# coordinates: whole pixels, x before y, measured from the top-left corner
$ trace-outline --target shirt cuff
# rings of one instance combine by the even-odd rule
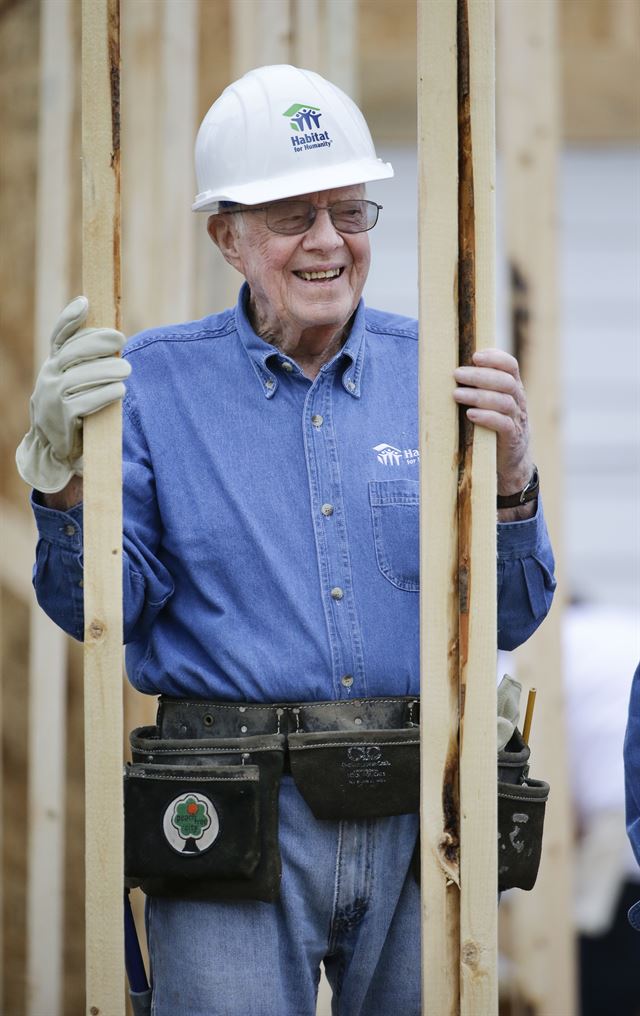
[[[535,515],[528,519],[509,522],[497,523],[497,551],[499,560],[512,560],[530,556],[535,556],[548,546],[548,536],[542,508],[542,501],[539,497]]]
[[[81,552],[83,544],[83,503],[78,504],[67,510],[59,510],[50,508],[40,503],[38,493],[33,491],[31,497],[31,504],[35,519],[39,537],[49,543],[57,545],[66,550]]]

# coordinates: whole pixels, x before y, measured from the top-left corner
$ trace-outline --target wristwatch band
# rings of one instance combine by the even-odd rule
[[[522,490],[509,495],[497,495],[497,509],[517,507],[533,500],[538,496],[540,487],[538,467],[534,466],[531,477],[528,482]]]

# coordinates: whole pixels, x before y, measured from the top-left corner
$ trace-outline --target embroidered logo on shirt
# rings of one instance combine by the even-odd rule
[[[209,799],[198,793],[193,792],[182,795],[171,802],[165,812],[163,822],[164,835],[172,848],[177,852],[185,856],[195,856],[205,851],[213,844],[219,833],[219,822],[216,810]]]
[[[419,460],[419,449],[401,449],[386,443],[381,443],[371,449],[376,453],[378,461],[383,465],[388,466],[399,466],[404,462],[410,465],[416,464]]]

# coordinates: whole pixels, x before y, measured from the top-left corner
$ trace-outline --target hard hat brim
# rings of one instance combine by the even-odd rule
[[[367,183],[390,178],[395,175],[392,165],[376,158],[365,158],[340,165],[329,166],[323,169],[315,168],[284,175],[271,180],[224,186],[214,191],[204,191],[197,195],[191,210],[195,212],[219,213],[219,202],[231,202],[242,205],[256,205],[266,202],[348,186]]]

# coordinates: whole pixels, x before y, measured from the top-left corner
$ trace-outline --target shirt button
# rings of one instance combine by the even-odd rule
[[[321,512],[325,517],[329,517],[333,514],[334,510],[333,504],[326,503],[321,506]]]
[[[341,600],[344,595],[342,588],[338,587],[333,587],[330,594],[333,599],[337,601]]]
[[[351,687],[353,683],[353,678],[349,673],[341,678],[341,682],[343,686],[347,687]]]
[[[69,524],[67,525],[66,525],[64,530],[66,535],[70,536],[74,536],[76,533],[76,529],[74,525]]]
[[[319,414],[316,414],[311,417],[311,421],[314,427],[318,428],[322,426],[324,421],[323,416]]]
[[[354,392],[356,389],[356,385],[354,381],[350,380],[346,382],[346,387],[349,392]]]
[[[267,379],[265,383],[265,387],[269,390],[273,389],[274,387],[275,382],[271,379]]]
[[[282,367],[286,372],[291,373],[293,370],[293,366],[290,362],[286,361],[285,361],[283,362],[282,363]]]

